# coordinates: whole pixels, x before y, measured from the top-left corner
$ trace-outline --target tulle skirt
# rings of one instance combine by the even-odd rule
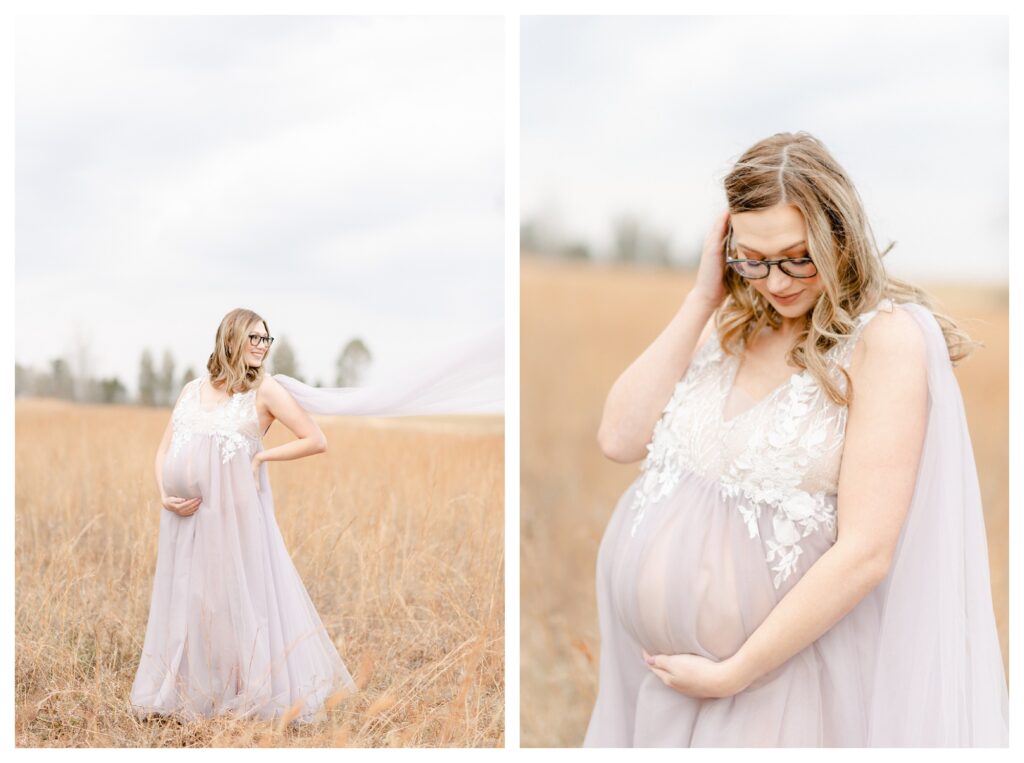
[[[185,518],[161,508],[158,555],[142,655],[129,700],[137,716],[169,715],[188,720],[219,715],[267,719],[279,717],[301,701],[296,722],[312,722],[327,698],[340,689],[355,690],[355,685],[328,634],[289,556],[275,518],[271,493],[264,465],[259,490],[254,482],[249,458],[244,449],[224,463],[214,435],[194,434],[177,455],[169,452],[163,467],[164,490],[170,495],[203,498],[198,511]]]
[[[652,654],[695,653],[717,661],[734,654],[789,589],[832,542],[825,527],[803,539],[795,573],[776,590],[763,539],[772,537],[771,511],[763,511],[759,521],[759,537],[752,538],[734,499],[721,497],[718,484],[688,472],[669,495],[648,506],[634,536],[629,533],[633,517],[629,506],[636,483],[619,501],[599,550],[597,578],[601,634],[600,690],[585,740],[585,746],[855,746],[864,742],[872,670],[871,645],[878,631],[879,613],[871,606],[858,608],[816,642],[739,694],[727,698],[693,699],[668,687],[646,666],[640,649]]]
[[[619,500],[597,554],[597,592],[601,640],[598,695],[584,740],[584,747],[1004,746],[1008,743],[1007,692],[990,593],[986,546],[973,469],[950,464],[943,478],[919,481],[889,576],[819,639],[741,692],[731,697],[694,699],[665,686],[644,662],[641,649],[653,654],[691,653],[719,661],[735,653],[784,595],[832,543],[824,530],[803,538],[795,572],[776,590],[763,539],[772,537],[770,511],[761,512],[758,538],[751,538],[735,499],[721,497],[718,484],[687,471],[671,493],[648,506],[634,535],[630,505],[640,477]],[[926,441],[921,470],[934,476],[948,447],[932,448]]]

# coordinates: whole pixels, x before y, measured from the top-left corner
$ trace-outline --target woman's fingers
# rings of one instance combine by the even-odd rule
[[[648,665],[649,670],[655,674],[665,685],[671,685],[674,677],[670,672],[652,665]]]
[[[195,497],[190,499],[175,497],[169,497],[167,508],[180,516],[189,516],[197,510],[201,502],[201,497]]]

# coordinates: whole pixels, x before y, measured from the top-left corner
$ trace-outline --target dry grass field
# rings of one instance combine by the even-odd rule
[[[604,397],[617,376],[666,325],[691,285],[690,275],[659,270],[625,269],[524,258],[521,264],[521,737],[522,746],[576,746],[581,743],[596,693],[599,644],[593,573],[598,545],[615,502],[636,474],[640,465],[618,465],[603,458],[595,442]],[[937,286],[930,291],[974,338],[987,344],[956,369],[964,397],[978,467],[986,515],[995,608],[1005,663],[1007,658],[1008,596],[1008,296],[1006,291]]]
[[[216,719],[194,724],[135,720],[127,700],[141,651],[155,565],[160,511],[152,461],[170,410],[19,400],[16,405],[16,741],[19,746],[187,747],[204,746],[502,746],[504,741],[503,494],[503,423],[500,416],[372,419],[317,418],[330,443],[328,453],[301,460],[268,464],[277,518],[297,569],[361,691],[334,704],[320,724],[301,729],[269,722]],[[277,423],[266,440],[267,448],[291,438]]]

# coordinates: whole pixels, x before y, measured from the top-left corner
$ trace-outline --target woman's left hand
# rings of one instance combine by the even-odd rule
[[[717,662],[695,654],[650,655],[644,650],[643,655],[649,669],[659,677],[665,685],[683,694],[696,698],[720,698],[734,695],[745,688],[742,678],[739,674],[734,663],[729,660]]]
[[[263,462],[260,451],[253,456],[251,464],[253,476],[257,490],[259,490],[261,486],[260,479],[260,467]]]

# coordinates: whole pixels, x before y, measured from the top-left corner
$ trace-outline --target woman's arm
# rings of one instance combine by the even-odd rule
[[[838,488],[838,533],[836,543],[817,560],[732,658],[745,686],[770,672],[823,635],[887,576],[904,519],[912,499],[927,421],[927,361],[924,337],[913,316],[898,309],[891,313],[879,312],[865,328],[849,368],[855,394],[849,408]]]
[[[728,224],[728,214],[723,212],[706,238],[696,283],[669,324],[636,360],[617,378],[606,399],[598,434],[598,443],[605,457],[624,464],[644,458],[655,425],[672,393],[674,387],[688,367],[697,346],[711,331],[710,317],[725,296],[723,243]]]
[[[295,434],[297,439],[279,446],[258,452],[254,460],[258,467],[258,462],[292,460],[327,451],[326,439],[320,429],[310,416],[282,386],[270,374],[265,374],[258,393],[272,416]]]
[[[927,361],[924,337],[913,316],[898,309],[891,313],[878,313],[863,331],[849,369],[855,396],[849,408],[838,490],[838,533],[836,543],[813,564],[733,656],[717,664],[693,655],[658,655],[647,662],[673,688],[695,696],[731,696],[778,667],[823,635],[887,576],[904,518],[912,499],[927,420]]]
[[[173,433],[173,411],[180,401],[186,389],[183,387],[175,404],[172,408],[172,413],[169,418],[155,457],[155,474],[161,503],[164,508],[180,516],[187,517],[197,510],[201,502],[201,497],[184,498],[166,495],[162,481],[163,464]]]

